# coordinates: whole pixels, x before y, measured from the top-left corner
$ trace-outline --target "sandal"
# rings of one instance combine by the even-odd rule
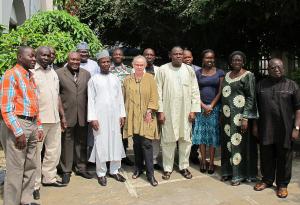
[[[169,180],[172,172],[169,172],[165,171],[162,176],[162,179],[167,180]]]
[[[258,183],[254,186],[254,190],[257,191],[261,191],[272,186],[273,185],[270,185],[264,182],[260,182]]]
[[[182,175],[183,176],[187,179],[191,179],[192,177],[192,175],[188,169],[184,169],[180,170],[180,172]]]
[[[276,193],[277,197],[282,198],[286,198],[288,196],[288,192],[286,187],[280,187],[278,188]]]
[[[132,178],[134,179],[138,179],[136,178],[140,177],[141,174],[143,174],[143,172],[137,170],[133,173]]]

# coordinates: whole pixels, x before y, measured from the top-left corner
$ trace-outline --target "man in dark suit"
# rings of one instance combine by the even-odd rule
[[[68,184],[71,176],[72,168],[74,162],[75,173],[85,178],[93,178],[90,174],[86,172],[87,156],[87,84],[90,78],[90,72],[80,68],[80,54],[77,52],[71,52],[68,56],[68,61],[66,66],[57,70],[57,74],[60,82],[60,95],[64,110],[67,124],[67,127],[65,131],[62,135],[62,148],[60,164],[63,173],[62,178],[62,183]]]

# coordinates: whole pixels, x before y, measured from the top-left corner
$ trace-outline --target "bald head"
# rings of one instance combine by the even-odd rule
[[[282,60],[278,58],[273,58],[269,61],[268,66],[268,70],[270,77],[275,78],[281,78],[284,74],[284,69]]]
[[[119,65],[123,62],[124,58],[124,54],[122,49],[121,48],[117,48],[113,50],[112,57],[112,61],[113,61],[115,65]]]
[[[193,56],[191,51],[187,49],[183,50],[183,63],[187,64],[188,65],[192,65],[193,61]]]
[[[155,51],[151,48],[146,48],[143,53],[143,56],[146,58],[147,64],[149,67],[152,66],[156,58]]]
[[[50,47],[43,46],[36,48],[36,60],[37,62],[42,68],[46,69],[50,63],[51,59],[51,52],[49,48]]]
[[[75,52],[70,52],[68,55],[67,67],[72,70],[77,71],[75,70],[79,70],[80,64],[80,59],[81,61],[80,54],[81,53]]]
[[[17,63],[24,67],[24,69],[28,70],[30,69],[34,69],[34,67],[36,62],[35,53],[34,49],[28,46],[22,46],[18,48],[17,55]]]
[[[170,55],[170,57],[172,61],[172,65],[175,67],[180,67],[183,61],[183,49],[181,47],[177,46],[176,46],[172,48]]]

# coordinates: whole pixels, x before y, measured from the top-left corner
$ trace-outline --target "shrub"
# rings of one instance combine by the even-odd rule
[[[75,50],[78,43],[85,40],[89,45],[92,57],[102,46],[102,45],[93,32],[87,25],[80,22],[78,18],[70,15],[64,11],[49,11],[47,12],[42,12],[35,15],[30,19],[26,20],[24,24],[7,34],[2,34],[0,41],[0,70],[2,74],[7,69],[13,66],[16,62],[16,52],[19,46],[26,45],[36,48],[40,46],[51,46],[56,49],[57,54],[56,63],[62,63],[66,61],[67,55],[71,50]]]

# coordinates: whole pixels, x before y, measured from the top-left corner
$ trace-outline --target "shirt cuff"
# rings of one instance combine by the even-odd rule
[[[43,131],[43,129],[42,125],[38,125],[38,130]]]

